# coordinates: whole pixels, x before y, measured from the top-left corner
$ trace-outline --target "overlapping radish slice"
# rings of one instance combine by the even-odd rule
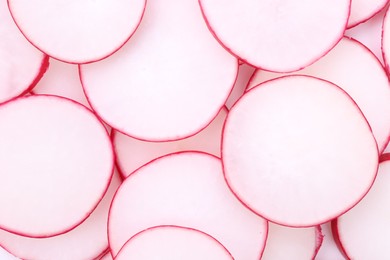
[[[388,240],[387,235],[390,230],[389,220],[390,210],[389,204],[390,194],[390,156],[386,160],[380,163],[378,175],[372,188],[362,201],[352,209],[340,217],[332,223],[335,238],[340,244],[342,250],[347,255],[349,259],[390,259],[390,250],[388,246]]]
[[[329,82],[306,76],[287,76],[264,83],[246,93],[229,112],[224,128],[222,144],[222,158],[226,181],[237,197],[246,205],[255,212],[269,220],[283,225],[298,227],[317,225],[338,216],[353,206],[364,196],[371,186],[376,175],[378,164],[378,150],[369,125],[354,101],[341,89]]]
[[[53,237],[45,238],[31,238],[20,236],[0,230],[0,245],[4,246],[12,254],[23,259],[55,260],[66,260],[70,259],[74,260],[95,259],[108,249],[107,230],[107,224],[109,208],[114,195],[121,182],[118,172],[113,177],[107,192],[98,206],[84,222],[74,229],[64,234]],[[86,188],[85,192],[89,192]]]
[[[321,226],[321,231],[323,235],[323,238],[321,246],[318,251],[316,255],[315,260],[325,260],[329,259],[340,260],[345,260],[342,253],[338,248],[333,238],[331,227],[331,221],[330,221],[322,225]]]
[[[1,68],[0,73],[0,103],[4,102],[28,92],[37,83],[44,73],[48,66],[48,57],[33,47],[20,33],[9,12],[6,1],[0,1],[0,64]]]
[[[313,63],[329,51],[342,37],[345,30],[349,14],[351,0],[327,0],[307,1],[285,0],[244,0],[240,1],[212,0],[199,0],[202,11],[210,30],[221,43],[231,52],[247,63],[266,70],[280,72],[288,72],[298,70]]]
[[[103,59],[121,48],[137,28],[142,18],[145,8],[146,0],[126,0],[112,1],[108,0],[96,1],[60,0],[61,1],[43,0],[8,0],[9,9],[11,12],[12,16],[23,35],[35,46],[42,51],[50,56],[63,61],[71,63],[86,63]]]
[[[264,247],[267,231],[267,224],[265,220],[255,215],[241,204],[230,191],[223,177],[221,161],[217,157],[199,152],[183,152],[162,157],[142,167],[127,178],[118,190],[112,204],[109,217],[109,240],[111,251],[115,257],[126,241],[137,233],[149,227],[161,225],[176,225],[194,228],[211,235],[223,244],[235,259],[259,259]]]
[[[168,142],[147,142],[132,138],[114,130],[111,135],[116,157],[117,165],[123,177],[126,177],[134,171],[145,164],[157,158],[171,153],[192,150],[206,152],[214,155],[220,157],[221,146],[220,145],[223,125],[228,112],[225,106],[213,121],[207,127],[197,134],[188,138],[180,140]]]
[[[112,257],[110,252],[106,253],[102,258],[99,259],[102,260],[113,260],[113,257]]]
[[[0,190],[0,205],[1,209],[0,227],[17,234],[33,237],[46,237],[61,234],[74,228],[88,217],[102,198],[107,189],[112,175],[114,162],[112,146],[106,129],[91,111],[75,102],[60,97],[36,95],[17,99],[0,106],[0,163],[2,167],[0,174],[0,182],[3,186]]]
[[[116,54],[98,63],[84,65],[79,68],[85,92],[93,109],[97,112],[106,123],[126,134],[141,140],[156,141],[167,141],[185,138],[198,132],[209,124],[224,105],[234,84],[238,68],[238,61],[222,48],[209,32],[201,14],[197,1],[167,0],[156,0],[148,3],[143,20],[140,27],[128,43]]]
[[[207,234],[198,230],[176,226],[157,226],[142,231],[133,236],[122,248],[115,259],[120,260],[134,259],[141,260],[159,259],[180,260],[186,259],[187,260],[212,259],[225,260],[234,260],[230,254],[222,244],[214,238]]]
[[[320,227],[300,228],[295,228],[285,227],[271,223],[269,223],[269,227],[267,240],[265,249],[261,258],[263,260],[283,260],[288,259],[293,260],[314,259],[322,243],[323,238]]]
[[[383,57],[386,69],[388,74],[390,74],[390,69],[389,65],[390,61],[390,17],[390,8],[388,8],[385,15],[383,22],[382,29],[382,49]]]
[[[239,68],[237,79],[233,89],[225,105],[226,105],[229,110],[234,104],[243,94],[244,93],[249,80],[254,72],[255,68],[249,65],[245,64],[241,64]]]
[[[318,77],[332,82],[340,87],[352,97],[364,114],[371,126],[378,145],[379,151],[382,152],[389,141],[390,131],[390,120],[384,120],[384,116],[389,119],[390,111],[390,85],[386,73],[381,64],[373,54],[363,45],[353,39],[343,38],[343,40],[330,52],[320,60],[314,64],[296,73]],[[284,75],[257,70],[253,76],[247,88],[248,89],[268,80],[282,76]]]
[[[351,5],[351,11],[350,16],[348,22],[348,29],[368,20],[383,9],[389,1],[390,0],[352,0]]]

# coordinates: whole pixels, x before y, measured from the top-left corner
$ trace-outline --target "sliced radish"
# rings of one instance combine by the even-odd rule
[[[390,74],[390,48],[390,8],[388,8],[385,14],[382,27],[382,49],[383,57],[386,69],[388,74]]]
[[[126,177],[134,171],[145,164],[157,158],[171,153],[191,150],[196,151],[203,151],[214,155],[220,157],[221,146],[220,145],[223,125],[228,112],[226,108],[224,107],[213,121],[203,130],[197,134],[188,138],[176,141],[168,142],[147,142],[132,138],[114,130],[111,135],[116,155],[117,164],[123,177]]]
[[[107,0],[97,1],[61,0],[60,1],[44,0],[8,0],[8,4],[13,18],[24,36],[35,46],[42,51],[50,56],[63,61],[71,63],[86,63],[103,59],[118,50],[127,41],[137,28],[143,15],[145,8],[146,0],[125,0],[111,1]]]
[[[75,102],[55,96],[41,96],[37,95],[17,99],[13,101],[0,106],[0,164],[2,168],[0,175],[0,182],[3,186],[0,190],[0,206],[1,210],[0,227],[11,232],[30,237],[46,237],[64,233],[74,228],[87,218],[102,198],[107,189],[113,170],[113,151],[107,131],[91,111]]]
[[[101,256],[100,260],[113,260],[113,257],[112,257],[110,252],[106,253],[102,258]]]
[[[109,217],[109,240],[111,251],[115,257],[126,241],[137,233],[149,227],[161,225],[176,225],[194,228],[207,233],[214,237],[226,247],[235,259],[259,259],[264,247],[267,231],[267,222],[246,209],[231,193],[223,177],[221,161],[216,157],[201,152],[183,152],[162,157],[144,166],[128,177],[117,191],[112,204]]]
[[[320,224],[338,216],[353,206],[364,196],[371,186],[376,175],[378,164],[378,152],[376,143],[368,124],[358,107],[344,91],[329,82],[306,76],[287,76],[264,83],[246,93],[229,112],[224,128],[222,144],[222,158],[226,181],[237,197],[253,211],[271,221],[285,226],[302,227]]]
[[[390,111],[390,88],[387,76],[381,64],[371,52],[363,45],[353,39],[343,38],[343,40],[330,52],[324,57],[313,65],[302,70],[296,73],[318,77],[332,82],[336,84],[349,94],[354,100],[362,111],[370,124],[378,144],[379,152],[383,151],[389,141],[390,133],[390,120],[384,120],[384,116],[389,119]],[[247,88],[249,89],[262,82],[282,76],[282,74],[271,73],[263,71],[257,71],[253,76]]]
[[[237,1],[215,0],[199,0],[202,11],[210,30],[221,43],[231,52],[245,62],[262,69],[279,72],[288,72],[298,70],[313,63],[329,51],[343,36],[349,15],[351,0],[325,0],[307,1],[285,0],[245,0]]]
[[[243,94],[247,85],[249,80],[254,72],[255,68],[249,65],[245,64],[241,64],[239,68],[237,79],[232,91],[225,105],[226,105],[229,110],[234,104]]]
[[[284,260],[286,259],[293,260],[314,259],[318,251],[321,246],[323,237],[319,226],[307,228],[291,228],[269,223],[269,227],[267,240],[265,249],[261,258],[263,260]]]
[[[36,49],[23,37],[13,21],[8,9],[6,1],[0,1],[0,64],[1,68],[0,73],[0,104],[30,91],[43,75],[48,66],[48,57]]]
[[[126,134],[141,140],[156,141],[167,141],[185,138],[198,132],[210,123],[224,105],[234,84],[238,68],[238,61],[222,48],[209,32],[203,20],[200,9],[196,1],[169,0],[155,0],[148,4],[143,21],[139,29],[125,47],[111,57],[99,63],[84,65],[80,67],[82,82],[88,99],[92,107],[102,118],[108,124]]]
[[[333,228],[335,239],[339,242],[344,253],[351,259],[390,259],[390,250],[388,246],[388,234],[390,231],[390,226],[389,222],[390,210],[389,204],[390,200],[390,157],[380,164],[378,175],[372,188],[363,200],[352,209],[340,217],[334,223]]]
[[[95,259],[108,249],[107,231],[107,224],[109,208],[114,195],[121,182],[118,172],[113,177],[113,178],[106,194],[98,206],[84,222],[72,230],[64,234],[58,236],[46,238],[31,238],[20,236],[0,230],[0,242],[10,253],[23,259],[56,260],[72,260]]]
[[[204,259],[233,260],[233,258],[223,245],[214,238],[209,235],[198,230],[183,227],[173,226],[157,226],[142,231],[133,236],[122,248],[115,259],[120,260],[134,259],[141,260],[161,259],[178,260],[197,260]]]
[[[378,13],[385,7],[389,0],[352,0],[350,18],[349,16],[348,25],[348,29],[368,20],[376,14]]]
[[[337,246],[333,238],[331,227],[331,221],[321,225],[321,229],[323,236],[323,240],[320,248],[316,255],[315,260],[326,260],[330,259],[335,260],[345,260],[345,258],[342,253]]]

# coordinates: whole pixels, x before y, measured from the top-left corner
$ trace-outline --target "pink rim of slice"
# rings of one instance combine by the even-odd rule
[[[223,125],[229,111],[224,107],[213,121],[204,129],[195,135],[188,138],[169,142],[147,142],[132,138],[117,131],[112,131],[111,136],[116,156],[116,160],[119,171],[124,178],[128,176],[133,172],[145,164],[159,157],[172,153],[184,151],[202,151],[220,157],[221,147],[221,138]]]
[[[230,111],[225,123],[222,142],[222,156],[225,178],[230,188],[242,203],[261,216],[278,224],[295,227],[305,227],[317,225],[333,219],[349,209],[361,200],[370,188],[375,178],[378,165],[378,153],[377,146],[369,125],[356,104],[343,90],[330,82],[307,76],[288,76],[269,81],[252,89],[243,96]]]
[[[209,32],[203,20],[200,9],[196,1],[169,0],[156,0],[148,3],[143,20],[140,27],[128,43],[116,54],[98,63],[80,66],[80,75],[86,95],[92,107],[106,123],[125,134],[141,140],[152,141],[168,141],[182,139],[195,134],[207,126],[213,119],[224,105],[233,87],[237,75],[238,67],[238,60],[223,49]]]
[[[383,22],[382,29],[382,52],[386,70],[389,76],[390,72],[390,63],[389,65],[390,59],[390,13],[390,8],[388,8],[385,15]]]
[[[0,191],[0,206],[2,210],[0,224],[1,228],[13,233],[30,237],[48,237],[65,233],[82,223],[96,207],[104,195],[108,187],[112,176],[114,164],[114,156],[112,146],[107,132],[103,125],[89,109],[73,101],[55,96],[43,95],[35,95],[16,99],[0,106],[0,121],[2,126],[0,130],[0,163],[3,167],[0,176],[0,181],[4,186]]]
[[[177,260],[193,260],[208,259],[229,260],[233,260],[233,258],[226,248],[217,240],[208,234],[198,230],[186,227],[164,225],[166,226],[158,226],[149,228],[138,233],[128,240],[114,259],[119,260],[135,259],[139,260],[162,259]]]
[[[113,257],[112,257],[110,252],[107,252],[107,253],[103,255],[100,259],[101,260],[113,260]]]
[[[388,239],[387,235],[390,230],[390,226],[388,221],[388,217],[390,213],[389,201],[390,195],[389,189],[390,181],[390,157],[386,160],[381,162],[379,168],[378,175],[374,184],[370,191],[360,203],[340,217],[333,221],[332,225],[334,237],[343,253],[350,259],[390,259],[390,250],[387,243]]]
[[[42,0],[8,0],[8,5],[15,22],[24,36],[38,49],[52,57],[70,63],[87,63],[103,59],[112,54],[122,47],[136,30],[141,21],[145,8],[146,0],[90,1],[65,0],[60,1]]]
[[[271,223],[269,223],[269,227],[266,246],[262,255],[261,259],[264,260],[287,259],[295,260],[308,259],[314,259],[318,251],[321,246],[323,237],[320,226],[305,228],[296,228],[286,227]]]
[[[365,22],[381,11],[386,5],[389,1],[390,0],[352,0],[351,3],[351,11],[350,16],[348,22],[348,28],[351,28]]]
[[[18,257],[24,259],[55,260],[62,260],[95,259],[108,249],[107,229],[107,224],[109,208],[114,195],[121,182],[119,174],[115,173],[111,181],[111,183],[104,197],[97,207],[85,221],[71,231],[58,236],[46,238],[30,238],[17,235],[0,230],[0,245],[4,246],[9,252]]]
[[[190,227],[200,230],[213,236],[225,246],[235,259],[259,259],[264,247],[267,231],[267,222],[250,211],[239,202],[230,191],[224,179],[221,162],[217,157],[201,152],[183,152],[165,156],[155,160],[142,167],[125,179],[115,196],[111,206],[109,217],[109,241],[112,254],[115,256],[128,239],[137,233],[149,227],[161,225],[174,225]]]
[[[46,56],[35,48],[23,37],[13,21],[8,9],[6,1],[2,1],[0,4],[0,36],[1,40],[0,49],[0,65],[2,69],[0,71],[0,103],[5,102],[29,92],[42,77],[48,66],[48,57]]]
[[[384,150],[389,141],[390,135],[390,120],[384,120],[383,115],[390,115],[390,87],[388,78],[380,62],[372,52],[359,42],[353,39],[343,38],[337,46],[330,52],[316,63],[294,74],[302,74],[321,78],[329,81],[337,85],[350,95],[354,100],[362,111],[372,128],[374,136],[377,141],[380,154]],[[260,83],[282,76],[284,75],[257,70],[252,77],[247,87],[248,90]]]
[[[251,66],[246,64],[242,64],[239,68],[237,79],[232,91],[225,105],[229,110],[239,98],[244,94],[247,84],[254,72],[255,68]]]
[[[342,37],[346,28],[347,22],[349,16],[351,0],[327,0],[307,1],[285,0],[278,1],[270,0],[247,0],[237,1],[215,0],[199,0],[203,14],[211,32],[225,48],[246,63],[265,70],[279,72],[289,72],[298,70],[312,64],[333,48]]]

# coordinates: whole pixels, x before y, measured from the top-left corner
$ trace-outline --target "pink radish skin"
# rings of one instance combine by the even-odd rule
[[[166,142],[147,142],[135,139],[122,134],[122,133],[115,131],[111,133],[112,142],[113,142],[117,165],[121,173],[124,178],[128,176],[137,169],[147,163],[159,157],[172,153],[184,151],[203,151],[214,155],[220,157],[221,146],[220,146],[223,124],[229,111],[224,107],[213,121],[204,129],[195,135],[188,138],[176,141]]]
[[[244,93],[249,80],[253,74],[255,70],[255,68],[251,66],[246,64],[242,64],[239,68],[237,79],[232,91],[227,101],[226,102],[226,106],[229,110],[234,104]]]
[[[3,168],[0,181],[4,186],[0,192],[0,204],[2,208],[1,228],[10,232],[20,235],[39,238],[48,237],[65,233],[79,225],[90,215],[105,194],[111,179],[114,165],[114,158],[112,146],[106,129],[90,110],[73,101],[55,96],[36,95],[17,99],[0,106],[0,121],[3,126],[0,130],[0,162]],[[72,204],[72,210],[67,206]],[[86,188],[89,192],[85,193]]]
[[[389,12],[390,14],[390,9],[389,7],[386,11],[383,21],[382,28],[382,52],[383,58],[385,65],[386,70],[389,75],[390,73],[390,67],[389,63],[390,57],[389,58],[390,52],[390,18]]]
[[[174,226],[157,226],[155,227],[149,228],[138,233],[128,240],[122,248],[115,259],[118,260],[135,259],[140,260],[159,259],[180,260],[184,259],[189,260],[210,259],[227,260],[233,260],[232,256],[222,244],[214,238],[207,234],[201,231],[186,227]]]
[[[342,253],[337,246],[336,243],[333,238],[331,227],[331,222],[333,221],[331,221],[321,225],[321,228],[323,236],[323,237],[321,246],[318,251],[316,257],[313,259],[320,260],[335,259],[339,260],[343,260],[345,259]]]
[[[146,141],[171,141],[186,138],[199,132],[203,129],[213,120],[224,105],[232,89],[236,79],[238,68],[238,61],[221,47],[209,32],[203,20],[200,9],[196,1],[169,0],[169,1],[156,0],[148,4],[140,27],[128,43],[114,55],[98,63],[80,66],[80,75],[85,93],[91,106],[104,121],[117,130],[132,137]]]
[[[334,83],[344,90],[352,97],[364,114],[371,126],[375,137],[377,141],[380,154],[384,150],[389,141],[390,135],[390,120],[383,120],[383,115],[390,115],[390,88],[388,78],[380,62],[371,51],[357,41],[353,39],[344,38],[335,48],[320,60],[314,64],[294,74],[300,74],[318,77]],[[260,83],[286,75],[266,72],[258,70],[254,74],[247,87],[248,90]]]
[[[332,83],[308,76],[287,76],[261,84],[247,92],[230,111],[224,127],[222,146],[222,156],[225,178],[230,188],[242,203],[261,216],[278,224],[294,227],[306,227],[321,224],[340,215],[358,203],[371,187],[376,175],[378,164],[378,150],[369,125],[354,101],[341,89]],[[346,194],[345,186],[351,187]]]
[[[349,18],[347,27],[350,28],[354,27],[358,25],[367,21],[381,11],[386,5],[389,1],[390,0],[352,0],[350,17]]]
[[[227,50],[246,63],[258,68],[265,70],[279,72],[289,72],[298,70],[312,64],[333,48],[343,36],[349,15],[351,0],[337,0],[305,1],[285,0],[280,1],[268,0],[259,1],[255,0],[232,1],[218,0],[199,0],[203,15],[211,32]]]
[[[199,152],[184,152],[165,156],[155,160],[142,167],[128,177],[126,179],[118,190],[112,203],[109,216],[109,241],[112,254],[116,256],[120,249],[130,237],[147,228],[160,225],[175,225],[191,227],[206,232],[222,243],[229,251],[235,259],[259,259],[262,252],[267,234],[267,222],[257,216],[240,204],[229,190],[223,177],[221,161],[217,157]]]
[[[113,260],[113,257],[112,257],[110,252],[106,253],[102,258],[99,259],[102,260]]]
[[[75,0],[69,1],[29,0],[7,0],[10,12],[16,24],[24,36],[38,49],[52,57],[65,62],[79,64],[88,63],[101,60],[111,55],[122,47],[128,40],[138,27],[141,21],[145,8],[146,0],[94,1],[79,1]]]

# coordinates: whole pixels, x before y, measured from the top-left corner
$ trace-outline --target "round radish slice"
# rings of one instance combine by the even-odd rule
[[[223,124],[229,111],[224,107],[213,121],[203,130],[197,134],[188,138],[176,141],[168,142],[147,142],[129,137],[117,131],[113,131],[111,135],[114,147],[118,167],[123,177],[126,177],[140,167],[154,159],[171,153],[190,150],[207,152],[216,156],[220,157],[221,146],[220,146]]]
[[[289,76],[269,81],[247,92],[230,111],[225,123],[222,144],[222,157],[226,181],[237,197],[253,211],[273,222],[287,226],[300,227],[317,225],[338,216],[353,206],[364,196],[371,186],[376,175],[378,164],[378,150],[370,128],[358,107],[344,91],[329,82],[306,76]]]
[[[217,157],[199,152],[183,152],[162,157],[142,167],[128,177],[118,190],[112,203],[109,218],[109,240],[111,251],[115,256],[128,239],[144,229],[154,226],[163,225],[174,225],[185,226],[201,230],[214,237],[226,247],[235,259],[259,259],[264,247],[267,231],[267,222],[250,211],[239,202],[230,191],[223,177],[221,161]]]
[[[74,228],[87,218],[97,205],[106,191],[113,172],[113,151],[107,131],[91,111],[75,102],[55,96],[41,96],[37,95],[17,99],[13,101],[0,106],[0,164],[2,168],[0,175],[0,182],[3,186],[0,190],[0,204],[1,212],[0,227],[5,230],[25,236],[34,237],[46,237],[64,233]]]
[[[8,9],[6,1],[0,1],[0,64],[1,68],[0,73],[0,104],[30,91],[43,75],[48,66],[48,57],[46,56],[35,48],[23,37],[13,21]]]
[[[48,0],[8,0],[9,9],[17,25],[25,37],[35,46],[52,57],[70,63],[86,63],[103,59],[118,50],[125,43],[138,27],[145,9],[146,0],[124,0],[112,1],[108,0],[96,1],[60,0],[56,1]]]
[[[101,62],[81,66],[80,72],[85,92],[93,109],[98,113],[105,122],[122,132],[138,139],[150,141],[167,141],[181,139],[195,134],[208,125],[224,105],[234,84],[238,68],[238,61],[222,48],[209,32],[204,22],[197,1],[167,0],[155,0],[148,4],[142,24],[135,34],[126,46],[113,56]]]
[[[389,141],[390,133],[390,120],[384,120],[383,115],[390,115],[390,88],[387,76],[381,64],[375,56],[365,46],[353,39],[343,38],[343,40],[330,52],[316,63],[296,73],[318,77],[334,83],[344,90],[352,97],[364,114],[371,126],[374,136],[377,140],[379,151],[382,152]],[[284,75],[257,70],[254,74],[247,88],[249,89],[261,83]]]
[[[368,20],[383,9],[385,7],[389,0],[352,0],[351,5],[351,11],[350,16],[348,22],[348,29]]]
[[[224,260],[233,259],[229,252],[214,238],[207,234],[197,230],[193,229],[175,226],[157,226],[145,230],[133,236],[122,248],[115,259],[120,260],[134,259],[141,260],[159,259],[180,260],[186,259],[187,260],[213,259]]]
[[[72,230],[64,234],[53,237],[45,238],[30,238],[17,235],[0,230],[0,244],[4,246],[10,253],[23,259],[55,260],[66,260],[70,259],[74,260],[95,259],[108,249],[107,233],[107,224],[109,208],[114,195],[121,182],[118,172],[113,177],[113,178],[106,194],[98,206],[84,222]]]
[[[371,190],[357,206],[338,218],[336,222],[333,222],[333,228],[335,239],[340,243],[342,251],[347,255],[349,259],[390,259],[390,250],[388,246],[388,234],[390,231],[389,219],[390,211],[389,202],[390,204],[390,157],[385,160],[380,165],[377,178]]]
[[[311,64],[328,52],[343,37],[349,14],[351,0],[325,0],[307,1],[285,0],[245,0],[237,1],[215,0],[199,0],[202,11],[210,30],[215,36],[226,48],[245,62],[257,67],[272,71],[283,72],[295,71]]]

